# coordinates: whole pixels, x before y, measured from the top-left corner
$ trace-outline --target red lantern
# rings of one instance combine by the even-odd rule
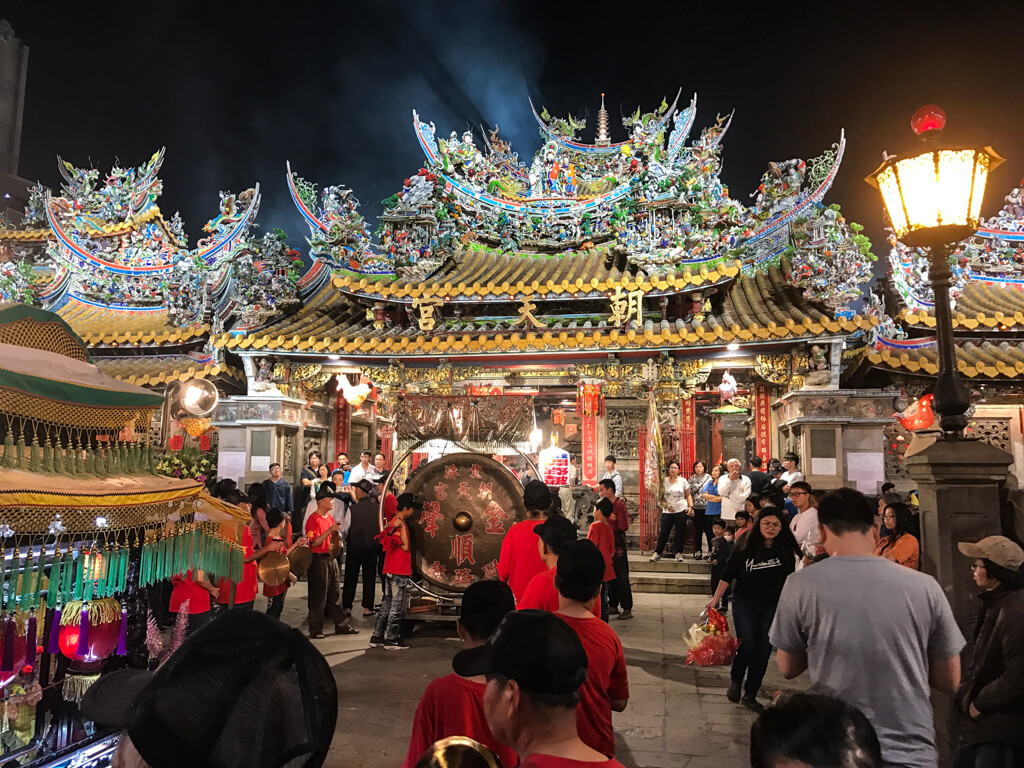
[[[121,621],[121,604],[113,598],[105,598],[87,603],[85,609],[87,613],[87,633],[85,649],[80,648],[83,606],[81,602],[74,601],[69,603],[63,608],[58,637],[58,646],[62,654],[72,662],[72,670],[79,672],[88,672],[98,670],[101,661],[112,654],[117,648],[120,637]]]

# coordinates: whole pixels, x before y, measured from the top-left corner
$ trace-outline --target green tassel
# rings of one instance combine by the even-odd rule
[[[33,436],[30,450],[29,471],[37,473],[41,472],[41,452],[37,437]]]
[[[133,475],[136,474],[137,463],[136,458],[135,442],[130,442],[125,448],[123,465],[125,474]]]
[[[127,574],[131,550],[127,543],[121,551],[121,563],[119,572],[118,589],[118,593],[123,593],[127,586]]]
[[[108,548],[104,553],[101,549],[102,564],[100,570],[98,582],[96,587],[98,598],[103,598],[107,596],[107,582],[110,564],[110,551]]]
[[[50,573],[50,578],[46,601],[47,609],[53,610],[56,607],[57,597],[60,581],[60,574],[62,563],[61,557],[57,554],[52,563]]]
[[[157,466],[159,462],[159,458],[151,446],[148,450],[149,460],[149,473],[152,475],[158,475]]]
[[[54,455],[54,451],[48,437],[42,449],[42,471],[47,474],[55,474]]]
[[[18,589],[18,580],[22,570],[23,564],[20,550],[15,548],[12,558],[12,567],[11,582],[8,589],[11,593],[11,598],[10,602],[13,606],[15,611],[20,610],[21,598],[21,593]]]
[[[97,476],[98,474],[96,462],[96,455],[91,444],[87,444],[85,451],[84,468],[84,474],[91,476]]]
[[[8,428],[4,441],[4,450],[2,458],[0,458],[0,466],[7,469],[14,469],[16,464],[15,457],[15,448],[14,439],[12,431]]]
[[[28,469],[28,460],[26,456],[26,445],[23,432],[18,437],[15,456],[17,469],[26,470]]]
[[[81,475],[86,473],[85,459],[81,442],[76,440],[72,452],[71,461],[69,465],[74,475]]]
[[[43,575],[45,570],[45,553],[41,548],[39,557],[36,563],[34,582],[34,591],[31,603],[32,610],[36,610],[41,604]]]
[[[74,578],[74,589],[72,595],[72,599],[76,600],[80,600],[82,596],[83,568],[85,555],[82,549],[79,549],[78,555],[75,559]]]
[[[110,471],[113,476],[118,476],[122,475],[122,471],[121,452],[119,444],[115,442],[110,447]]]
[[[122,474],[129,474],[128,469],[128,456],[127,447],[125,443],[122,441],[118,443],[119,465]]]

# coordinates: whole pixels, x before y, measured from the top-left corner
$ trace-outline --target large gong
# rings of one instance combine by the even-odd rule
[[[418,496],[424,503],[424,509],[409,518],[409,529],[412,542],[414,566],[423,578],[435,586],[457,591],[465,590],[470,584],[483,579],[498,579],[497,566],[501,543],[508,529],[526,515],[522,497],[523,489],[516,477],[501,464],[486,455],[467,453],[457,453],[437,459],[418,469],[410,479],[405,490]]]

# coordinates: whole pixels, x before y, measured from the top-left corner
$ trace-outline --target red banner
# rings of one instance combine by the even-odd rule
[[[386,424],[381,426],[380,430],[381,444],[381,452],[385,459],[385,466],[389,469],[393,468],[394,453],[393,450],[393,440],[395,432],[394,425]]]
[[[680,435],[681,457],[681,474],[687,476],[691,473],[693,464],[697,460],[696,451],[696,417],[695,400],[692,396],[681,401]]]
[[[771,401],[769,385],[760,383],[753,386],[753,408],[755,420],[755,453],[766,462],[772,455],[771,440]]]
[[[588,484],[596,484],[598,479],[597,434],[596,413],[581,415],[582,429],[583,469],[583,480]]]
[[[350,421],[350,407],[347,401],[339,394],[336,399],[335,428],[335,445],[334,456],[330,457],[332,460],[336,459],[338,454],[348,452]],[[351,462],[352,457],[349,457]]]

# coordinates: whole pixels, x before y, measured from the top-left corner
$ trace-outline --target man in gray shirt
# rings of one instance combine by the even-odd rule
[[[863,494],[845,487],[820,500],[818,512],[821,540],[830,557],[791,575],[783,589],[770,633],[771,644],[777,649],[780,672],[789,680],[809,669],[813,691],[832,694],[862,711],[876,729],[887,767],[934,768],[938,763],[929,686],[952,695],[960,683],[960,652],[966,644],[942,590],[933,578],[874,555],[873,506]]]

